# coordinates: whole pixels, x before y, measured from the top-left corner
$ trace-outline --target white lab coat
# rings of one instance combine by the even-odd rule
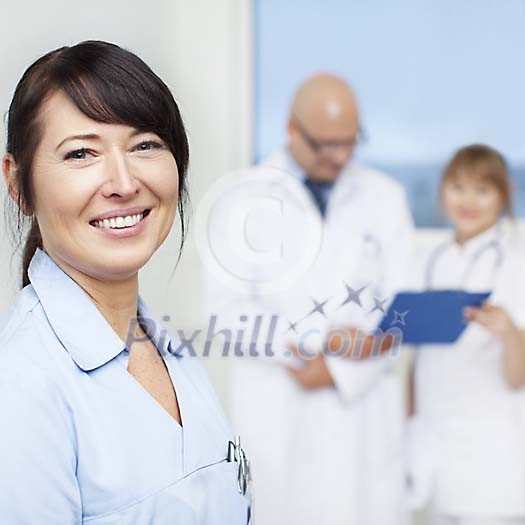
[[[319,330],[307,338],[307,348],[315,348],[330,322],[373,329],[378,320],[378,312],[371,314],[376,299],[391,298],[402,281],[412,235],[412,222],[403,191],[398,183],[378,171],[353,163],[343,171],[332,190],[325,221],[321,221],[316,205],[301,180],[302,174],[286,150],[279,150],[260,165],[239,175],[238,182],[253,177],[260,180],[232,187],[214,209],[223,211],[208,220],[211,246],[231,272],[241,276],[247,294],[213,282],[208,299],[224,325],[237,321],[241,315],[267,314],[260,333],[264,333],[272,313],[281,317],[273,340],[276,358],[259,357],[232,360],[230,408],[236,432],[240,433],[251,461],[254,481],[254,512],[257,525],[317,525],[321,524],[392,525],[404,523],[402,448],[403,413],[400,386],[394,370],[395,358],[384,357],[358,362],[330,357],[327,362],[337,387],[306,391],[294,381],[283,365],[287,340],[297,340],[298,335],[288,329],[288,321],[300,321],[297,331]],[[254,202],[263,195],[283,204],[283,213],[254,212],[245,229],[255,249],[268,250],[282,241],[282,258],[276,264],[257,261],[243,265],[235,254],[225,254],[228,236],[225,226],[229,212],[241,202]],[[290,275],[298,277],[273,293],[260,294],[265,284],[306,258],[301,248],[315,237],[315,220],[325,234],[311,266]],[[346,298],[345,283],[355,289],[368,285],[361,296],[362,308],[353,303],[337,308]],[[312,298],[321,302],[328,299],[325,317],[318,313],[305,317],[312,308]]]
[[[512,390],[505,382],[502,369],[502,342],[484,328],[472,322],[453,345],[424,345],[416,350],[415,390],[416,394],[416,416],[411,423],[411,468],[417,504],[430,503],[437,514],[462,517],[495,518],[525,518],[525,389]],[[432,250],[430,258],[435,258],[430,284],[433,289],[465,289],[469,291],[493,291],[490,301],[506,309],[520,329],[525,328],[525,279],[522,274],[525,255],[522,241],[513,229],[501,223],[460,246],[451,239],[437,250]]]

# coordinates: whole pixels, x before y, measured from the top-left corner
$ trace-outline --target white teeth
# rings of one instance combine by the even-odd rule
[[[122,217],[116,217],[95,221],[95,225],[100,228],[117,228],[117,229],[134,226],[143,219],[144,215],[142,214],[133,215]]]

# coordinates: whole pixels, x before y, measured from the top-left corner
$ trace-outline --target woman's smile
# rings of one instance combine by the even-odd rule
[[[136,206],[136,207],[112,210],[98,215],[93,219],[89,223],[92,227],[113,238],[125,238],[134,236],[140,233],[144,228],[153,206]]]

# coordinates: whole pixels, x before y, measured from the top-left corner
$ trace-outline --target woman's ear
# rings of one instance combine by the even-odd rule
[[[30,216],[22,202],[19,202],[19,182],[17,176],[18,167],[16,161],[11,153],[6,153],[2,160],[2,170],[6,186],[9,194],[18,207],[20,206],[22,213],[27,216]]]

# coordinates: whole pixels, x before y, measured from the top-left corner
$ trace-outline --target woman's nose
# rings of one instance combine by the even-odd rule
[[[128,197],[137,194],[140,184],[124,155],[120,154],[115,154],[110,157],[105,169],[107,170],[106,175],[106,182],[104,186],[104,192],[105,196],[111,196],[115,194],[124,197]]]

